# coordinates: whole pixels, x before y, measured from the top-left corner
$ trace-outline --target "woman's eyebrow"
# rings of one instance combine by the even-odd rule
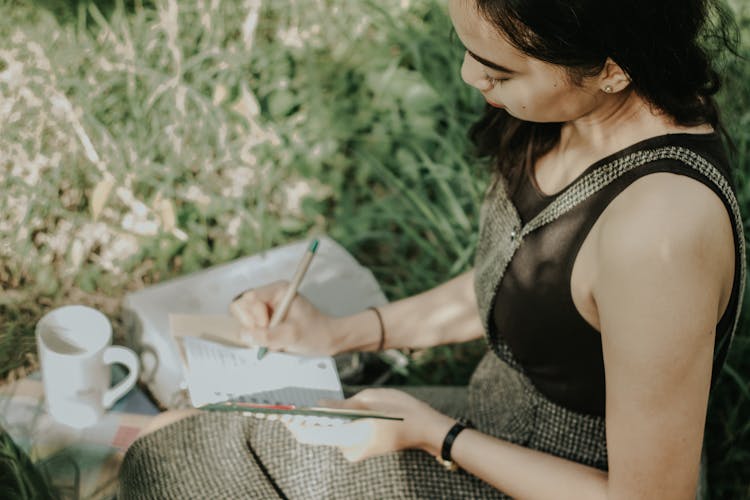
[[[494,63],[483,58],[466,49],[466,52],[473,58],[481,64],[489,68],[502,72],[510,74],[515,74],[516,72],[501,65]]]

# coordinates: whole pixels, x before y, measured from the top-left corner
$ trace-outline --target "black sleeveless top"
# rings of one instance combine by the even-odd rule
[[[720,197],[731,214],[726,196],[701,173],[677,160],[667,159],[651,162],[634,169],[618,178],[551,223],[527,235],[511,260],[497,288],[489,326],[490,339],[497,334],[505,340],[517,362],[539,391],[552,401],[577,412],[603,416],[605,407],[605,377],[600,333],[581,316],[574,304],[570,287],[572,268],[581,245],[596,221],[611,201],[636,180],[651,173],[668,172],[689,176],[710,187]],[[671,134],[647,139],[596,162],[585,170],[579,178],[620,157],[641,150],[672,146],[684,147],[703,157],[716,167],[734,189],[725,150],[717,133],[705,134]],[[731,299],[716,329],[715,359],[712,380],[716,379],[726,354],[726,349],[739,302],[740,262],[737,240],[741,235],[735,234],[735,277]],[[545,196],[537,191],[526,176],[511,199],[524,225],[551,203],[559,195]]]

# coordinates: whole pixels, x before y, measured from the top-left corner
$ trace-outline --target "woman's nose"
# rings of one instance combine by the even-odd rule
[[[490,82],[487,80],[485,72],[482,65],[477,61],[467,52],[465,52],[463,62],[461,68],[461,76],[465,83],[482,91],[490,90],[492,86]]]

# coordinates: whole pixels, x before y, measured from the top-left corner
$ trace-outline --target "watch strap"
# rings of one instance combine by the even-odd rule
[[[451,428],[446,435],[443,441],[439,460],[444,466],[450,470],[456,470],[457,466],[453,462],[451,456],[451,450],[457,436],[466,428],[471,428],[471,424],[467,421],[460,418]]]

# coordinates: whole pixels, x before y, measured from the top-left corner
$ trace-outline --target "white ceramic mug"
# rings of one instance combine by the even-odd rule
[[[58,422],[77,428],[83,428],[95,424],[110,407],[136,384],[139,366],[138,358],[132,350],[118,346],[111,346],[112,338],[111,324],[104,314],[95,309],[80,305],[68,305],[51,311],[44,315],[36,327],[36,339],[48,412]],[[110,389],[110,365],[117,362],[127,367],[129,373],[125,379]]]

